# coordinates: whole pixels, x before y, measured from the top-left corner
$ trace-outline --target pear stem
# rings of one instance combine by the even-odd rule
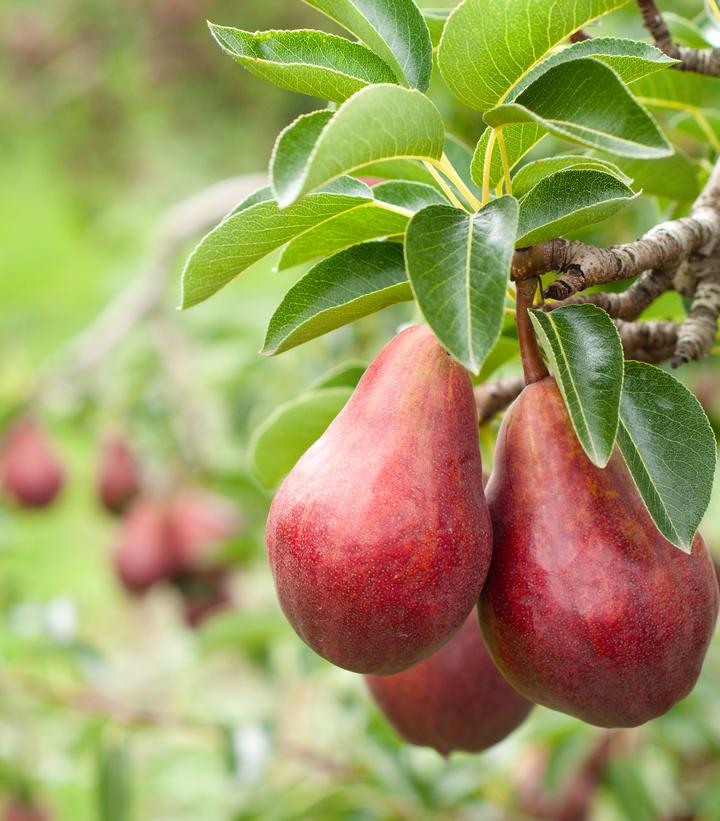
[[[527,385],[537,382],[549,375],[548,371],[542,359],[537,340],[528,311],[533,307],[537,284],[536,278],[517,282],[516,322],[525,381]]]

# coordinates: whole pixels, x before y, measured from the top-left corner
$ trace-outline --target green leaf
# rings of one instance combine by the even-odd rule
[[[319,188],[339,176],[377,161],[401,158],[439,160],[443,154],[444,136],[442,118],[433,103],[422,93],[392,85],[374,85],[362,90],[349,99],[323,122],[319,112],[297,121],[281,135],[276,145],[271,166],[272,185],[281,207],[287,207],[304,195]]]
[[[249,464],[253,474],[261,486],[268,490],[276,488],[307,449],[321,436],[349,399],[353,390],[347,386],[313,391],[303,394],[295,399],[276,408],[273,412],[253,433],[249,447]]]
[[[413,0],[304,0],[307,4],[319,10],[354,34],[388,64],[394,71],[398,82],[425,92],[429,85],[432,66],[432,45],[427,25],[421,11]]]
[[[700,193],[697,170],[687,156],[676,148],[674,153],[669,157],[651,160],[645,160],[618,158],[617,162],[621,169],[633,179],[635,188],[646,194],[682,201],[694,201]]]
[[[482,192],[481,187],[477,186],[473,180],[471,168],[473,159],[473,151],[454,136],[447,134],[445,144],[445,153],[448,159],[467,187],[480,199],[482,198]]]
[[[701,406],[693,395],[668,373],[651,365],[628,361],[625,365],[625,380],[622,394],[618,443],[629,469],[653,520],[662,534],[672,543],[687,552],[691,551],[692,542],[710,501],[716,464],[716,445],[713,431]]]
[[[368,201],[360,197],[329,193],[318,193],[307,197],[290,208],[280,209],[274,201],[260,202],[227,218],[201,240],[187,261],[183,272],[181,307],[188,308],[208,298],[252,265],[283,246],[292,239],[299,236],[344,212],[361,207]]]
[[[533,161],[522,167],[512,178],[513,195],[519,198],[526,194],[543,179],[557,172],[571,168],[579,170],[598,170],[607,172],[627,184],[632,183],[632,177],[625,175],[616,164],[595,157],[575,154],[577,155],[558,155]]]
[[[415,215],[408,226],[405,245],[408,275],[417,301],[426,319],[439,339],[453,356],[470,371],[477,374],[498,339],[503,318],[508,277],[513,254],[518,214],[517,202],[513,198],[504,197],[493,201],[473,216],[449,206],[431,206]]]
[[[524,247],[558,237],[608,218],[622,210],[638,197],[628,186],[609,173],[593,169],[581,170],[571,168],[551,175],[541,180],[521,201],[518,231],[517,247]]]
[[[626,0],[558,0],[554,2],[515,0],[500,2],[493,0],[464,0],[452,13],[446,25],[439,50],[439,67],[444,80],[456,97],[469,107],[482,111],[492,109],[504,101],[510,92],[550,50],[564,41],[574,32],[596,18],[625,4]]]
[[[390,181],[376,185],[373,189],[364,187],[375,199],[359,208],[344,212],[290,242],[284,250],[278,263],[278,270],[283,270],[312,260],[330,256],[346,248],[371,240],[403,235],[413,213],[431,204],[447,204],[447,199],[437,189],[425,184],[402,181]]]
[[[679,63],[654,46],[643,41],[621,38],[605,38],[595,38],[577,43],[553,53],[532,69],[513,89],[508,100],[514,100],[541,76],[554,67],[579,59],[592,57],[611,67],[625,84],[667,69]]]
[[[532,311],[530,315],[539,339],[551,363],[553,372],[562,394],[579,441],[591,461],[599,467],[605,467],[612,455],[619,422],[620,397],[623,381],[623,352],[617,329],[607,313],[594,305],[579,305],[556,309],[552,312]]]
[[[423,15],[429,31],[433,48],[438,48],[448,17],[451,11],[450,9],[423,9]]]
[[[393,159],[369,164],[353,171],[353,176],[370,177],[375,177],[387,180],[399,180],[412,181],[424,183],[441,190],[438,184],[424,165],[419,160]]]
[[[402,244],[388,242],[375,242],[353,247],[317,264],[297,283],[288,292],[270,321],[262,351],[266,355],[275,355],[398,302],[412,300],[412,293],[406,275]]]
[[[310,385],[310,389],[315,390],[325,388],[349,387],[354,389],[367,368],[367,363],[360,360],[350,360],[334,367],[322,375]]]
[[[669,71],[641,79],[631,84],[631,90],[638,100],[648,107],[675,110],[692,110],[704,109],[717,110],[720,106],[720,78],[705,76],[692,72]]]
[[[410,181],[398,180],[377,184],[372,190],[376,200],[408,210],[414,213],[429,205],[438,204],[447,204],[447,198],[432,186]]]
[[[98,812],[97,816],[100,821],[128,821],[131,813],[130,799],[131,785],[129,757],[126,746],[118,743],[110,744],[103,743],[99,751],[97,778]]]
[[[501,335],[493,349],[486,359],[482,368],[475,381],[479,384],[486,381],[501,367],[514,358],[519,356],[519,351],[517,339],[511,338]]]
[[[278,134],[273,148],[269,169],[270,182],[274,197],[278,200],[277,191],[291,188],[304,173],[306,163],[313,150],[316,143],[336,112],[326,109],[301,115]],[[326,182],[333,182],[332,178]]]
[[[647,74],[652,74],[667,67],[672,61],[654,47],[639,41],[617,38],[594,38],[557,51],[534,67],[508,95],[504,102],[512,102],[537,79],[555,66],[588,57],[594,57],[611,66],[623,82],[627,83]],[[521,124],[505,127],[504,132],[509,162],[511,169],[546,133],[544,129],[534,124]],[[473,174],[476,180],[480,181],[490,132],[489,128],[483,133],[476,149],[473,164]],[[503,171],[499,155],[496,151],[491,164],[490,185],[495,186],[500,181]]]
[[[663,16],[672,36],[674,42],[678,45],[701,49],[714,47],[713,45],[705,36],[700,27],[690,20],[672,12],[668,11],[664,11]]]
[[[704,145],[709,141],[712,146],[720,146],[720,112],[705,110],[701,112],[702,121],[699,121],[695,111],[689,110],[678,114],[672,121],[672,128],[681,134],[688,136]]]
[[[403,235],[415,209],[409,210],[400,204],[394,204],[373,200],[355,209],[343,212],[313,228],[289,243],[283,252],[278,263],[278,270],[284,270],[317,259],[328,257],[342,250],[370,240]],[[429,188],[439,199],[443,199],[434,189]]]
[[[344,176],[337,179],[322,189],[323,192],[341,194],[369,199],[373,199],[373,193],[369,186],[360,180],[349,176]],[[236,214],[258,203],[270,201],[274,199],[271,186],[265,186],[249,195],[236,206],[225,218]]]
[[[375,83],[391,83],[395,81],[394,72],[377,55],[364,46],[341,37],[314,30],[272,31],[252,33],[234,28],[209,24],[211,32],[221,47],[252,74],[285,89],[340,103],[362,88]]]
[[[250,194],[235,207],[225,218],[241,212],[257,204],[269,201],[273,199],[273,194],[270,186],[266,186]]]
[[[488,111],[484,117],[487,124],[495,128],[512,123],[535,123],[556,136],[613,154],[637,158],[649,158],[670,156],[672,149],[658,126],[646,111],[638,104],[614,71],[594,58],[583,58],[554,67],[540,77],[513,102]]]

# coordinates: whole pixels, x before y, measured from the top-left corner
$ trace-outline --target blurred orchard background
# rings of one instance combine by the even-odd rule
[[[251,29],[324,27],[323,18],[297,0],[3,0],[0,13],[0,422],[4,428],[29,400],[65,464],[68,479],[56,504],[41,512],[0,505],[0,790],[4,802],[31,795],[49,818],[65,821],[223,821],[227,819],[429,819],[582,818],[571,813],[574,795],[582,796],[590,818],[604,819],[720,819],[720,638],[715,642],[696,690],[667,716],[636,730],[610,734],[541,708],[515,735],[482,756],[455,754],[450,759],[400,743],[369,700],[362,678],[321,661],[298,640],[279,612],[265,558],[263,528],[270,497],[249,466],[248,447],[255,428],[343,362],[367,362],[409,315],[407,306],[394,308],[271,360],[257,356],[268,318],[298,272],[275,273],[271,262],[257,266],[208,303],[184,314],[177,311],[181,262],[198,234],[176,240],[167,232],[215,221],[249,181],[236,181],[177,211],[173,207],[215,182],[264,171],[276,132],[317,101],[288,94],[246,74],[213,44],[204,20]],[[112,561],[121,525],[99,504],[95,482],[100,445],[110,433],[121,431],[140,460],[147,492],[202,488],[231,500],[244,525],[221,549],[230,603],[192,630],[184,616],[181,585],[157,584],[145,597],[129,596],[118,580]],[[597,244],[635,238],[669,207],[647,199],[587,235]],[[683,371],[720,428],[720,373],[699,364]],[[642,36],[633,7],[604,23],[603,32]],[[703,531],[711,545],[720,551],[720,482]],[[481,125],[470,112],[454,117],[456,134],[474,143]],[[696,1],[673,3],[673,11],[696,17],[703,7]],[[434,97],[447,112],[450,104],[438,88]],[[496,425],[482,431],[487,446]]]

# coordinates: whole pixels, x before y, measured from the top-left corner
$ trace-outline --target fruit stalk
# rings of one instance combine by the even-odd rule
[[[529,311],[533,306],[537,283],[535,279],[521,281],[517,283],[516,322],[525,381],[528,386],[548,376],[548,371],[543,362],[530,317]]]

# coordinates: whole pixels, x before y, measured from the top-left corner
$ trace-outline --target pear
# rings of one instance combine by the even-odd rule
[[[475,405],[468,373],[448,355],[427,326],[414,326],[401,332],[383,349],[365,373],[349,401],[324,434],[301,458],[274,496],[267,524],[269,559],[282,609],[298,634],[317,653],[338,666],[360,673],[392,674],[412,666],[432,654],[460,628],[474,606],[485,578],[491,555],[491,527],[483,489]]]
[[[140,469],[135,456],[127,440],[123,436],[115,435],[108,438],[102,443],[97,476],[97,488],[100,501],[108,512],[117,515],[125,511],[140,490]]]
[[[392,676],[366,676],[367,684],[375,700],[388,720],[405,740],[416,745],[433,747],[444,757],[453,751],[480,752],[502,740],[522,723],[533,706],[507,683],[494,664],[487,649],[479,627],[477,613],[473,611],[457,634],[430,657],[414,667]]]
[[[191,573],[205,569],[216,564],[217,552],[225,544],[240,534],[244,526],[243,519],[234,504],[227,499],[209,492],[193,489],[179,491],[170,502],[168,509],[168,536],[175,569],[178,573]]]
[[[31,801],[20,798],[13,798],[4,808],[2,817],[4,821],[50,821],[51,816],[48,810],[42,806]]]
[[[166,506],[160,501],[141,498],[133,504],[122,521],[115,556],[115,566],[118,577],[127,590],[132,593],[144,593],[155,584],[169,577],[174,569],[173,557],[169,538]]]
[[[553,378],[546,377],[530,383],[507,412],[498,436],[495,465],[487,490],[494,531],[494,550],[490,572],[480,600],[481,627],[493,658],[507,680],[528,699],[604,727],[632,727],[661,715],[689,693],[698,678],[718,614],[718,586],[708,549],[698,534],[689,555],[669,543],[655,527],[620,453],[616,450],[605,470],[594,467],[579,444],[559,390]]]
[[[39,509],[49,506],[59,494],[65,482],[65,470],[60,460],[41,425],[35,420],[29,417],[23,417],[13,424],[6,435],[2,450],[0,473],[0,482],[6,494],[22,507]]]

